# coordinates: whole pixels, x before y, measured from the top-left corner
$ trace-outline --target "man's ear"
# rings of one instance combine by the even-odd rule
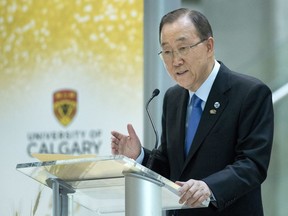
[[[207,40],[206,45],[207,43],[207,52],[210,54],[214,55],[214,38],[213,37],[209,37]]]

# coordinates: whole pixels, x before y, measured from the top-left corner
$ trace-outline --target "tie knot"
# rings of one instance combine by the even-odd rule
[[[192,107],[201,107],[201,103],[202,101],[195,93],[192,97],[191,101]]]

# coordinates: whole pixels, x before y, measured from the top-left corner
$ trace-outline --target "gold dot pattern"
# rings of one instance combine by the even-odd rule
[[[82,69],[83,75],[91,77],[92,79],[105,81],[109,79],[121,79],[125,82],[137,82],[142,79],[143,65],[143,32],[142,28],[143,24],[143,2],[139,0],[52,0],[46,1],[42,0],[0,0],[0,47],[1,51],[0,58],[0,85],[8,87],[16,79],[21,80],[24,82],[42,72],[45,71],[52,75],[60,70],[63,65],[68,65],[73,68],[74,66],[85,65]]]

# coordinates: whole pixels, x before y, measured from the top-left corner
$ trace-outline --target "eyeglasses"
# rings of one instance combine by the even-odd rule
[[[171,50],[163,50],[158,53],[159,57],[164,61],[167,62],[172,60],[174,56],[174,55],[177,51],[178,55],[179,56],[183,56],[187,55],[190,49],[194,47],[195,47],[201,43],[202,43],[206,40],[208,39],[202,39],[202,40],[192,45],[187,46],[183,46],[179,48],[178,47],[175,51]]]

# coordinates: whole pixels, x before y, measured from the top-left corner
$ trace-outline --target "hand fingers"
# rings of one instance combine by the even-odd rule
[[[197,190],[196,190],[194,194],[186,200],[185,204],[188,206],[193,207],[198,207],[202,205],[202,202],[208,199],[209,199],[210,195],[209,196],[207,192],[205,192],[205,189],[201,189],[201,188]]]
[[[187,191],[190,187],[186,182],[178,181],[175,182],[175,183],[180,186],[182,187],[179,189],[179,192],[182,194]]]
[[[113,144],[118,145],[120,140],[114,137],[111,137],[111,144]]]
[[[112,135],[111,140],[111,153],[114,155],[122,154],[119,151],[119,144],[121,140],[121,139],[125,136],[115,131],[112,131],[111,134]]]
[[[113,146],[113,144],[116,145],[122,144],[120,143],[126,141],[126,139],[129,137],[115,131],[112,131],[111,134],[112,134],[111,141],[111,146]]]
[[[112,137],[111,140],[111,153],[114,155],[118,155],[119,153],[118,148],[118,144],[116,142],[116,138]]]
[[[120,140],[124,135],[118,132],[114,131],[111,132],[112,138],[115,138],[113,139],[117,140],[115,139]]]
[[[113,148],[111,150],[112,155],[118,155],[119,153],[119,151],[117,149]]]
[[[211,193],[209,188],[206,183],[202,181],[190,180],[183,184],[183,185],[179,191],[183,194],[182,195],[179,201],[179,203],[183,204],[184,202],[186,206],[194,207],[201,206],[202,202],[210,197]]]
[[[138,139],[138,137],[132,125],[128,123],[127,128],[129,136],[124,135],[116,131],[112,131],[111,133],[112,137],[111,139],[113,143],[118,144],[119,144],[119,142],[123,139]]]
[[[125,150],[125,145],[127,144],[127,140],[131,139],[129,138],[131,137],[122,134],[116,131],[112,131],[111,134],[112,135],[111,140],[111,151],[113,155],[124,154]]]
[[[111,150],[112,154],[119,154],[127,156],[125,157],[133,158],[135,161],[141,152],[141,144],[139,139],[134,129],[131,124],[128,124],[127,126],[128,134],[130,135],[124,135],[115,131],[112,131],[111,134],[112,134],[111,141]]]
[[[189,181],[182,183],[183,184],[179,191],[182,195],[180,199],[180,203],[184,203],[191,197],[192,197],[196,190],[195,182],[193,180],[189,180]]]

